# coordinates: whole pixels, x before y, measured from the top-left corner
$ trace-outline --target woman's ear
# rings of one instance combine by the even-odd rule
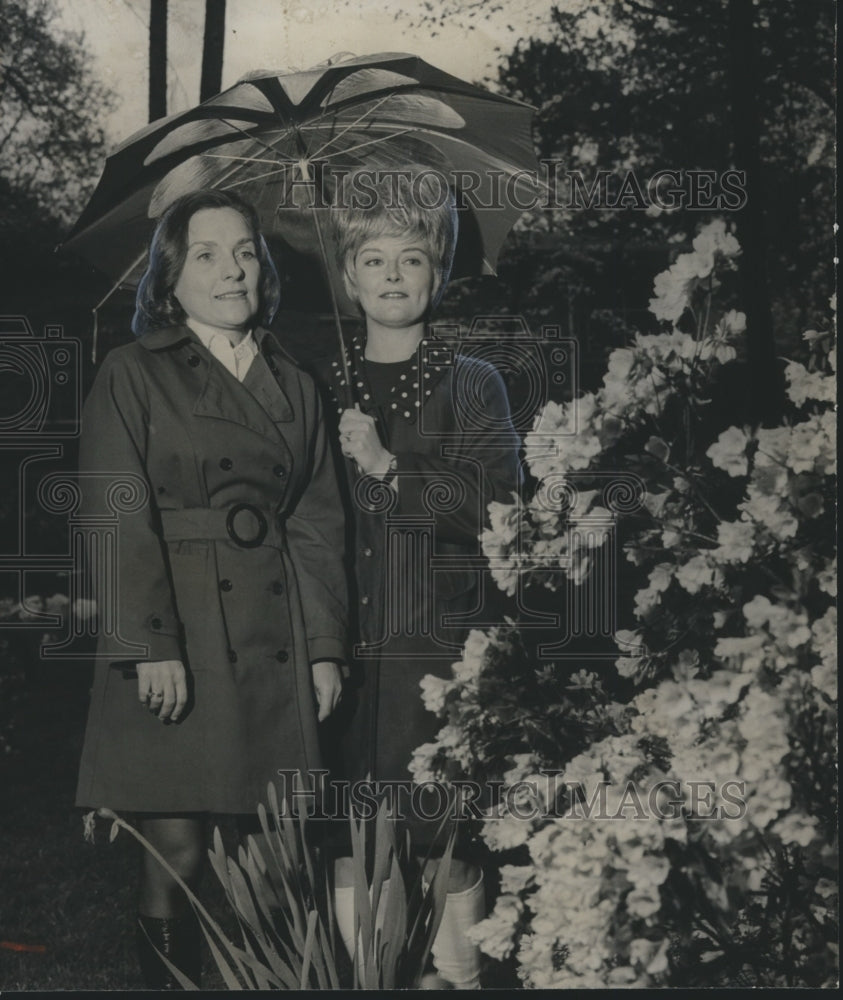
[[[355,304],[359,304],[359,296],[357,290],[357,285],[348,260],[346,260],[343,270],[343,280],[345,291],[348,296]]]
[[[430,298],[431,305],[438,301],[440,290],[442,287],[443,279],[441,267],[434,268]]]

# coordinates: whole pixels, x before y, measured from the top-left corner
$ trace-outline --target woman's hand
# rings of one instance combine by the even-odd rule
[[[392,455],[382,446],[373,417],[356,409],[345,409],[339,423],[340,438],[342,451],[347,458],[354,459],[363,473],[383,477],[388,470]]]
[[[339,666],[331,661],[317,661],[312,664],[312,671],[313,683],[318,706],[318,722],[324,721],[335,709],[339,701],[342,690],[342,679]]]
[[[186,671],[181,661],[169,660],[137,663],[138,685],[138,697],[141,703],[147,706],[152,713],[157,715],[160,721],[177,722],[187,702],[187,694]]]

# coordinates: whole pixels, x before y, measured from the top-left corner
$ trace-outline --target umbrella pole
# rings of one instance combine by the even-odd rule
[[[96,364],[97,358],[98,324],[98,311],[111,297],[115,292],[135,269],[147,254],[145,249],[132,263],[122,275],[115,284],[92,310],[93,316],[93,327],[92,350],[91,358],[92,363]]]
[[[318,215],[315,205],[311,204],[311,211],[327,280],[330,296],[335,326],[339,344],[342,368],[346,386],[345,399],[347,407],[352,408],[356,403],[353,390],[351,374],[348,362],[337,299],[330,273],[328,262],[327,250]]]

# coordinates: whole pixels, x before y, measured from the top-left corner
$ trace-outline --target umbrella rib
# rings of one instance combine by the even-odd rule
[[[341,138],[347,132],[355,127],[368,116],[372,114],[386,101],[393,96],[391,92],[375,103],[373,107],[369,108],[354,121],[350,123],[335,136],[330,138],[317,150],[312,154],[312,158],[319,157],[328,147]]]
[[[389,140],[417,131],[418,130],[410,128],[387,135],[381,136],[353,146],[327,154],[321,157],[322,160],[328,160],[333,157],[345,155],[370,145],[378,143],[383,143]]]
[[[260,137],[250,133],[236,125],[227,119],[219,119],[231,128],[245,136],[245,137],[261,146],[267,151],[276,155],[276,151],[273,147],[262,141]]]
[[[211,158],[216,158],[247,163],[256,163],[260,162],[268,164],[278,165],[280,156],[282,164],[289,162],[296,162],[291,158],[285,158],[280,152],[275,159],[264,158],[248,156],[236,156],[228,154],[210,153],[205,153],[201,155]]]
[[[256,175],[252,175],[241,179],[226,185],[219,185],[220,189],[227,190],[236,186],[249,183],[272,176],[285,171],[287,164],[285,163],[273,170]]]

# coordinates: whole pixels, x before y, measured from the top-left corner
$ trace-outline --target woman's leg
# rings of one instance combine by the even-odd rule
[[[204,865],[205,853],[205,820],[203,816],[191,815],[187,816],[146,816],[140,822],[140,832],[165,859],[192,890],[196,887]],[[143,852],[139,912],[144,915],[159,918],[179,917],[191,911],[186,896],[178,884],[149,852]]]
[[[149,852],[145,851],[142,860],[137,940],[141,968],[148,987],[155,989],[180,989],[179,983],[156,952],[161,952],[195,984],[199,985],[201,963],[199,947],[201,934],[199,926],[185,893],[173,878]],[[204,864],[205,852],[205,821],[203,816],[146,816],[140,822],[140,831],[192,890],[197,887]]]
[[[435,966],[440,976],[457,989],[479,989],[480,950],[467,936],[466,931],[485,917],[485,893],[482,872],[478,865],[462,860],[452,858],[449,869],[448,888],[442,920],[432,947],[432,953]],[[425,880],[430,884],[439,866],[439,859],[431,859],[425,864],[424,873]],[[429,982],[422,985],[434,989],[442,983]]]

